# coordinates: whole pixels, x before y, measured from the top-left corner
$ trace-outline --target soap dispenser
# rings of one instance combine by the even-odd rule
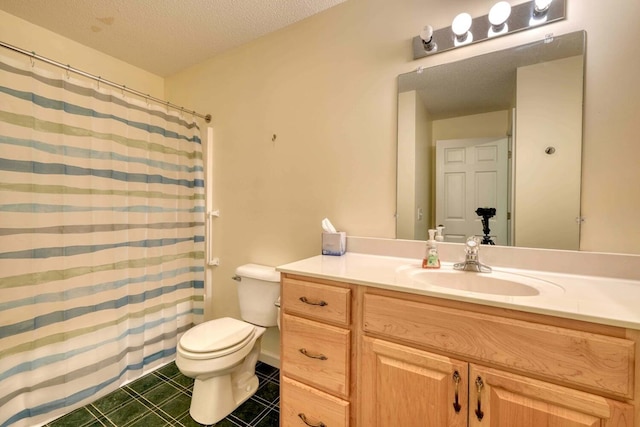
[[[433,269],[440,268],[440,263],[436,239],[435,241],[435,237],[436,229],[428,229],[429,236],[429,240],[427,241],[425,257],[423,259],[422,268]]]

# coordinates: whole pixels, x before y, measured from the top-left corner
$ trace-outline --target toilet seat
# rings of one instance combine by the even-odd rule
[[[236,352],[250,343],[253,339],[257,329],[254,325],[232,318],[221,318],[214,320],[205,322],[194,327],[187,331],[179,341],[179,349],[183,356],[192,359],[209,359],[218,358]]]

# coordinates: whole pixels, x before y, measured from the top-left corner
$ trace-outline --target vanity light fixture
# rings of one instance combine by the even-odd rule
[[[455,46],[459,46],[473,42],[473,35],[470,31],[472,24],[473,20],[470,14],[466,13],[461,13],[456,16],[452,22],[451,29],[455,36],[454,43]]]
[[[450,27],[446,27],[435,30],[429,25],[425,26],[418,36],[414,37],[412,43],[414,59],[418,59],[430,55],[520,31],[562,20],[566,17],[566,0],[529,0],[516,5],[511,5],[512,0],[507,1],[499,1],[492,6],[488,14],[474,18],[467,13],[460,13],[454,18]]]
[[[488,37],[493,37],[508,32],[508,26],[507,21],[511,13],[511,5],[506,1],[500,1],[493,6],[490,10],[488,16],[488,20],[491,25],[488,32]]]

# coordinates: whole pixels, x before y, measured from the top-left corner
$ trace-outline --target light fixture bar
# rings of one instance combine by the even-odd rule
[[[433,31],[430,47],[437,46],[430,50],[425,48],[425,44],[420,34],[412,39],[414,60],[460,47],[478,43],[489,39],[537,27],[561,20],[566,19],[566,0],[553,0],[543,12],[536,12],[536,0],[531,0],[512,7],[511,12],[506,22],[506,30],[499,32],[493,30],[488,18],[488,14],[472,19],[471,26],[469,31],[473,37],[472,41],[465,43],[456,43],[456,36],[450,26]]]

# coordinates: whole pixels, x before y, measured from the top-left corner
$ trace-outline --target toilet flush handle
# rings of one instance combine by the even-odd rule
[[[231,277],[233,278],[232,279],[239,282],[242,280],[241,276],[235,275]]]

